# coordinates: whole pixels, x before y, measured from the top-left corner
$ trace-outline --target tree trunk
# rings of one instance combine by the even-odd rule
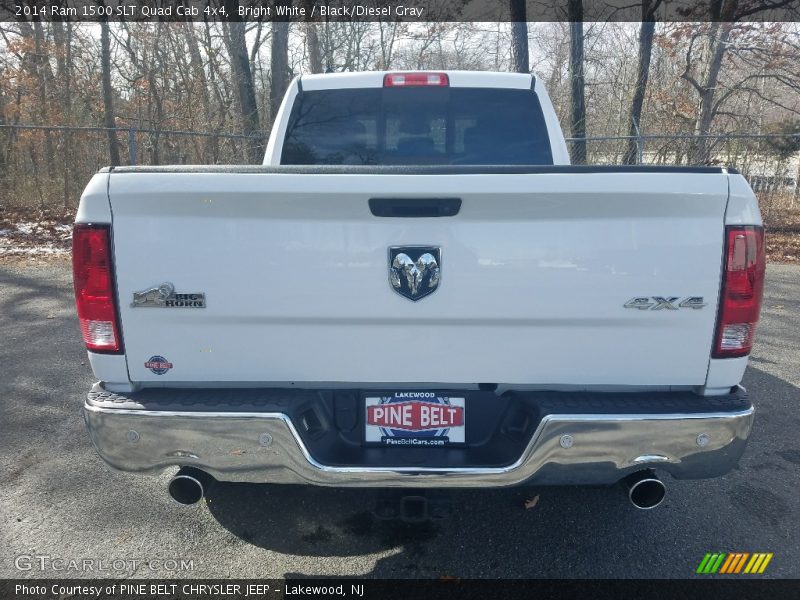
[[[198,41],[194,23],[184,23],[186,40],[189,51],[189,62],[192,73],[193,82],[193,89],[199,91],[200,99],[203,109],[204,122],[202,128],[209,131],[213,126],[213,116],[208,82]],[[214,136],[205,139],[204,162],[216,163],[218,152],[218,138]]]
[[[378,29],[381,53],[381,58],[378,67],[381,70],[387,70],[391,68],[395,43],[399,27],[399,23],[395,22],[386,22],[378,21]]]
[[[151,139],[152,147],[152,165],[161,165],[161,131],[166,120],[163,95],[167,92],[166,85],[162,85],[163,90],[159,90],[159,83],[158,70],[161,74],[161,81],[165,81],[164,72],[164,66],[165,60],[164,55],[165,39],[164,41],[165,30],[163,22],[157,22],[155,26],[155,35],[151,58],[148,64],[147,77],[148,82],[149,104],[151,108],[148,112],[153,130]],[[166,164],[173,162],[169,155],[168,138],[165,159]],[[155,118],[153,118],[153,107],[155,111]]]
[[[733,24],[737,17],[738,0],[711,0],[710,7],[713,22],[709,34],[711,58],[702,84],[688,78],[700,95],[700,101],[695,130],[697,136],[690,163],[698,165],[708,164],[710,160],[710,148],[707,136],[710,131],[712,122],[715,115],[714,100],[716,89],[723,60],[728,48],[728,43]]]
[[[322,52],[316,22],[311,21],[304,24],[306,46],[309,59],[309,65],[311,73],[323,73]],[[311,0],[305,0],[304,3],[308,14],[312,13],[313,3]]]
[[[67,35],[65,31],[65,23],[58,21],[53,21],[51,24],[53,39],[56,52],[56,61],[57,69],[56,74],[59,80],[62,85],[67,71]]]
[[[108,21],[104,20],[100,22],[101,28],[101,51],[102,79],[104,110],[104,119],[105,127],[108,128],[109,152],[110,159],[112,167],[120,165],[120,161],[119,148],[115,130],[116,126],[113,103],[113,91],[111,79],[111,58],[109,26]]]
[[[712,25],[711,41],[712,45],[712,56],[700,94],[699,114],[695,131],[697,138],[691,162],[696,165],[704,165],[710,163],[710,146],[707,136],[710,132],[713,119],[715,115],[714,110],[714,99],[722,63],[727,49],[732,27],[732,22],[722,23],[717,22]]]
[[[6,147],[10,147],[10,143],[6,142],[6,137],[11,140],[11,131],[5,128],[0,127],[0,189],[7,191],[8,160]],[[0,89],[0,125],[7,124],[5,108],[6,100],[6,89]],[[2,210],[3,197],[0,193],[0,210]]]
[[[642,14],[643,20],[640,27],[639,42],[638,66],[636,84],[629,115],[629,130],[628,135],[632,138],[638,137],[640,133],[640,125],[644,99],[649,78],[649,73],[655,24],[653,11],[655,7],[651,8],[651,0],[642,0]],[[623,160],[624,164],[636,164],[640,162],[640,150],[636,139],[629,139]],[[656,5],[660,2],[656,1]]]
[[[214,121],[212,125],[214,132],[218,132],[222,130],[223,126],[227,119],[227,104],[221,89],[219,60],[219,56],[214,53],[210,53],[209,49],[213,47],[212,38],[212,25],[207,20],[204,24],[204,29],[203,46],[205,50],[208,61],[208,75],[207,79],[210,96],[214,101],[215,110],[213,111]],[[220,158],[220,145],[215,137],[215,142],[213,146],[212,163],[216,164]],[[239,146],[234,144],[236,158],[238,161],[239,150]]]
[[[237,85],[237,93],[242,119],[242,126],[244,134],[250,136],[246,144],[248,160],[256,165],[262,161],[262,146],[258,110],[256,100],[255,89],[246,44],[244,22],[227,22],[223,24],[227,33],[225,37],[230,60]]]
[[[57,70],[57,76],[60,88],[64,114],[63,121],[66,125],[71,125],[72,121],[72,23],[65,23],[58,21],[53,21],[51,25],[53,33],[53,38],[56,50]],[[70,163],[72,159],[71,131],[63,131],[63,138],[62,152],[63,160],[63,208],[68,208],[71,202],[70,173]]]
[[[272,26],[271,55],[271,75],[270,98],[271,115],[274,122],[278,110],[288,85],[288,77],[289,73],[288,62],[288,44],[289,22],[273,21]]]
[[[39,123],[44,125],[50,122],[50,113],[48,109],[51,105],[50,98],[53,75],[50,66],[50,57],[46,46],[45,37],[41,21],[35,20],[33,24],[36,64],[39,110]],[[46,168],[47,178],[52,177],[55,171],[54,162],[55,152],[50,130],[44,130]]]
[[[587,155],[586,148],[586,117],[584,67],[584,45],[583,12],[582,0],[569,0],[568,12],[570,24],[570,61],[571,101],[570,135],[575,139],[572,144],[572,163],[577,164],[585,164]]]
[[[317,23],[310,22],[306,24],[306,39],[309,58],[309,64],[311,73],[323,73],[323,68],[321,48],[317,31]]]
[[[512,49],[513,71],[520,73],[530,73],[529,61],[528,36],[526,8],[526,0],[510,0],[510,6],[512,25]]]

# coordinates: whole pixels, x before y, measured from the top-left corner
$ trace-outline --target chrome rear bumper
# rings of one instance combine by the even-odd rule
[[[190,465],[202,469],[221,481],[297,483],[344,487],[497,487],[521,484],[611,484],[632,472],[648,468],[660,469],[677,478],[706,478],[722,475],[735,467],[745,448],[755,414],[752,405],[729,412],[642,414],[545,414],[519,459],[507,466],[471,468],[336,466],[322,464],[314,459],[290,418],[282,412],[261,412],[157,411],[97,406],[87,401],[83,411],[91,438],[100,456],[111,466],[124,471],[149,472],[172,466]]]

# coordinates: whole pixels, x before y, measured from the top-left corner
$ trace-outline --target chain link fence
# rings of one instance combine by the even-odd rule
[[[709,165],[734,167],[744,175],[757,195],[766,221],[774,223],[783,219],[786,213],[800,210],[800,134],[779,134],[724,133],[700,136],[689,134],[651,134],[636,136],[609,136],[587,137],[584,141],[570,138],[566,141],[572,157],[580,156],[584,144],[587,164],[617,165],[632,162],[636,164],[665,165]]]
[[[633,137],[625,136],[586,137],[586,163],[591,164],[625,164],[626,152],[633,156],[632,163],[660,165],[692,165],[703,164],[735,167],[751,179],[751,185],[761,191],[766,191],[797,187],[800,162],[800,134],[767,134],[728,133],[706,135],[676,134],[650,134]],[[574,157],[578,150],[579,140],[571,137],[567,142]]]
[[[740,133],[728,133],[703,136],[684,134],[651,134],[636,136],[603,136],[567,140],[572,155],[579,153],[585,144],[586,163],[610,165],[626,163],[626,157],[644,164],[667,165],[707,164],[737,167],[758,193],[765,212],[800,209],[800,134],[779,135]],[[100,127],[72,127],[2,124],[0,128],[0,208],[72,209],[77,206],[79,195],[88,180],[100,167],[110,164],[108,129]],[[263,138],[232,133],[168,130],[119,127],[114,130],[122,164],[158,165],[163,164],[243,164],[247,162],[248,147],[254,143],[262,144]]]
[[[119,148],[120,162],[125,165],[208,164],[243,164],[247,162],[248,146],[254,143],[262,144],[262,138],[233,133],[129,128],[77,127],[0,124],[0,207],[54,209],[70,209],[76,207],[81,192],[90,178],[99,168],[111,164],[109,146],[109,131],[113,131]]]

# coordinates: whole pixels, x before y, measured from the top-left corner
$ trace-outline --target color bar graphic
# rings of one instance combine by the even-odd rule
[[[706,553],[696,570],[697,574],[759,574],[764,573],[767,566],[772,559],[774,553]]]

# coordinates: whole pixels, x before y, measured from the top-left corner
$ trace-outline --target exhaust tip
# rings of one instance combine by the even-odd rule
[[[184,467],[171,479],[168,485],[168,492],[172,499],[178,504],[182,506],[191,506],[196,504],[202,500],[210,486],[212,480],[210,476],[200,470]]]
[[[647,510],[655,508],[664,500],[666,493],[666,488],[663,482],[657,477],[653,471],[641,471],[628,476],[624,481],[628,490],[628,496],[631,503],[637,508],[643,510]]]

